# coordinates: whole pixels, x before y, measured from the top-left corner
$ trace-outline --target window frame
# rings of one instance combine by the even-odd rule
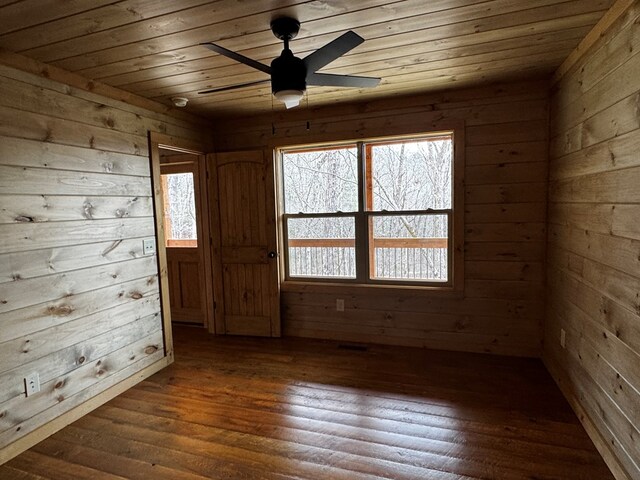
[[[278,185],[278,215],[281,244],[281,277],[284,288],[307,285],[342,286],[414,289],[458,293],[463,291],[464,254],[463,249],[464,215],[464,134],[462,125],[455,123],[445,127],[411,134],[361,138],[353,141],[329,141],[311,144],[296,144],[274,147],[276,174]],[[382,144],[436,137],[445,135],[452,137],[452,177],[451,208],[401,211],[366,210],[366,145]],[[447,250],[447,281],[376,278],[371,278],[372,258],[369,242],[369,218],[383,216],[400,216],[402,215],[447,215],[448,221]],[[305,151],[337,148],[351,145],[357,147],[358,175],[358,212],[306,213],[285,213],[284,204],[284,179],[283,156],[285,152]],[[290,276],[289,271],[289,243],[287,223],[291,218],[315,218],[341,217],[355,218],[355,250],[356,278]]]

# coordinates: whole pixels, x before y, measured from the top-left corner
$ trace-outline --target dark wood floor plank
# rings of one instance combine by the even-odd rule
[[[330,341],[299,339],[265,339],[209,336],[194,328],[181,328],[174,331],[176,363],[86,416],[0,468],[0,474],[20,472],[16,480],[117,479],[197,480],[207,478],[292,480],[297,479],[366,480],[401,479],[458,480],[462,479],[507,480],[613,480],[605,464],[539,360],[369,345],[357,350]]]
[[[131,461],[143,461],[153,466],[176,472],[176,477],[191,475],[200,478],[229,478],[250,479],[257,478],[273,480],[288,480],[295,478],[264,469],[247,455],[243,458],[244,463],[232,462],[230,456],[216,449],[213,443],[208,444],[207,454],[182,449],[174,443],[176,436],[168,435],[159,440],[151,435],[147,435],[145,429],[134,424],[115,422],[104,428],[109,423],[91,415],[81,426],[72,425],[57,434],[56,438],[68,443],[70,450],[80,445],[104,452],[111,456],[123,459],[125,463]],[[190,439],[176,439],[188,445]],[[127,432],[138,432],[140,435],[132,435]]]
[[[131,420],[124,422],[119,419],[99,419],[93,416],[83,423],[82,427],[97,431],[117,430],[117,438],[157,444],[160,439],[166,439],[169,445],[184,454],[196,453],[201,457],[223,458],[233,463],[243,460],[250,463],[257,469],[267,472],[277,468],[289,475],[300,475],[304,478],[380,478],[376,472],[393,471],[396,479],[432,478],[440,480],[458,479],[458,475],[440,471],[426,466],[405,461],[400,463],[367,455],[362,452],[344,452],[345,449],[318,447],[289,438],[281,440],[272,436],[267,437],[225,429],[208,427],[195,422],[181,422],[168,417],[154,419],[149,415],[142,415],[138,420],[144,418],[145,424],[138,423],[135,415],[122,415]],[[257,424],[259,417],[253,417],[253,423]]]
[[[23,480],[47,480],[46,478],[36,474],[22,471],[15,468],[11,466],[5,464],[5,465],[0,466],[0,479]]]
[[[221,343],[216,343],[215,354],[205,340],[200,339],[201,344],[189,345],[188,357],[184,361],[187,368],[207,371],[206,363],[196,360],[204,356],[215,369],[222,373],[232,371],[248,375],[258,364],[262,365],[261,376],[278,380],[289,375],[288,368],[305,366],[303,376],[295,379],[361,389],[368,388],[384,392],[390,391],[423,397],[443,397],[449,401],[453,392],[460,392],[454,396],[459,405],[470,404],[474,408],[481,406],[518,410],[529,416],[544,412],[544,417],[576,422],[577,420],[548,375],[536,360],[511,358],[506,362],[502,356],[502,366],[498,366],[495,358],[484,355],[409,349],[410,362],[403,362],[395,369],[389,365],[394,363],[393,347],[374,346],[370,352],[346,352],[335,348],[336,343],[317,341],[310,342],[313,350],[309,355],[290,349],[289,354],[296,359],[286,363],[272,362],[264,352],[254,355],[244,342],[237,346],[243,351],[241,356],[231,354],[233,349],[227,350],[227,339]],[[282,341],[270,338],[269,345],[275,355],[282,356],[280,348]],[[508,395],[497,395],[496,389],[508,384],[511,390]],[[546,384],[549,388],[543,396],[538,395],[539,389]],[[326,358],[322,365],[322,354]],[[469,369],[469,364],[476,366]]]
[[[115,475],[92,468],[82,466],[67,462],[51,456],[38,453],[33,450],[29,450],[10,461],[10,465],[20,470],[36,474],[50,480],[76,480],[80,479],[103,480],[124,480],[126,477]]]
[[[340,441],[340,450],[348,449],[354,441],[368,444],[368,455],[384,458],[383,449],[391,448],[395,451],[408,450],[402,454],[407,462],[412,456],[414,450],[420,450],[427,465],[446,464],[449,459],[457,459],[455,471],[469,475],[484,478],[486,459],[491,458],[492,469],[502,468],[504,478],[509,478],[505,471],[511,469],[532,469],[561,477],[581,468],[586,474],[592,465],[599,465],[601,460],[590,451],[575,449],[515,438],[505,438],[495,435],[501,428],[488,424],[484,434],[478,434],[454,425],[458,420],[452,419],[443,427],[433,426],[418,422],[410,414],[402,419],[387,419],[380,416],[373,416],[366,406],[362,407],[360,414],[344,413],[326,410],[322,408],[291,405],[274,405],[267,403],[245,405],[242,397],[236,396],[226,404],[216,403],[205,397],[200,400],[192,399],[196,395],[178,390],[179,395],[164,397],[160,394],[148,394],[138,391],[120,397],[113,405],[143,413],[145,419],[152,415],[183,420],[216,428],[247,432],[256,431],[255,421],[259,419],[260,427],[289,427],[295,433],[288,433],[284,438],[310,436],[310,432],[321,432],[328,437],[313,443],[313,438],[304,440],[321,447],[338,448],[332,440]],[[272,430],[263,434],[269,437],[278,436]],[[471,464],[467,470],[464,465],[475,462],[475,468]],[[159,404],[163,405],[161,409],[154,408]],[[363,454],[354,449],[354,454]]]
[[[379,459],[422,467],[436,467],[446,472],[462,474],[475,478],[481,478],[520,479],[533,469],[540,473],[560,478],[580,464],[578,460],[569,464],[563,463],[562,459],[544,460],[533,450],[515,455],[505,449],[476,447],[474,439],[468,439],[462,434],[445,441],[437,439],[435,434],[428,438],[377,430],[366,423],[375,423],[375,420],[363,421],[361,426],[346,426],[300,418],[295,423],[290,415],[289,421],[269,422],[265,415],[254,413],[247,418],[232,417],[224,415],[216,420],[216,416],[204,411],[198,416],[190,416],[189,422],[179,420],[176,411],[165,411],[166,416],[156,417],[146,411],[142,414],[138,408],[149,403],[127,400],[126,404],[135,411],[116,408],[110,411],[103,410],[99,413],[111,421],[123,419],[130,423],[139,423],[144,418],[145,428],[163,431],[167,430],[191,438],[216,438],[217,442],[223,441],[238,445],[252,444],[252,448],[265,450],[265,440],[258,438],[249,443],[248,437],[255,436],[273,439],[295,444],[295,448],[290,445],[286,450],[293,458],[296,448],[309,446],[357,457],[369,457],[368,462],[374,463]],[[422,478],[430,478],[435,474],[423,472]],[[590,470],[588,465],[581,466],[585,473]],[[203,406],[194,405],[195,409],[202,410]],[[396,474],[400,476],[400,468],[395,468]],[[323,455],[318,455],[319,460],[324,461]],[[269,450],[270,455],[279,453]],[[260,423],[255,422],[259,416]]]
[[[361,414],[360,404],[365,403],[370,410],[376,409],[381,413],[386,411],[385,418],[391,418],[399,413],[418,417],[428,415],[434,426],[439,426],[481,432],[486,431],[487,424],[491,425],[490,432],[499,436],[518,437],[526,430],[528,440],[560,445],[569,445],[573,448],[581,447],[591,449],[592,445],[588,438],[575,438],[576,423],[565,423],[523,415],[517,410],[506,412],[502,409],[465,408],[452,402],[439,402],[435,399],[362,390],[329,388],[325,386],[299,383],[282,388],[282,384],[275,381],[249,379],[236,375],[232,377],[217,374],[214,369],[207,373],[200,371],[196,380],[190,372],[174,368],[169,376],[156,376],[142,383],[138,389],[154,392],[182,392],[192,398],[205,395],[208,401],[223,400],[231,395],[247,397],[262,402],[277,402],[303,406],[316,406],[320,404],[324,410],[348,411]],[[446,419],[457,419],[454,424]]]
[[[71,464],[86,466],[133,480],[146,480],[152,478],[156,480],[207,480],[209,477],[173,469],[144,460],[133,459],[122,456],[117,456],[104,449],[94,449],[84,444],[73,444],[64,440],[66,432],[57,434],[33,448],[36,452],[60,459]]]

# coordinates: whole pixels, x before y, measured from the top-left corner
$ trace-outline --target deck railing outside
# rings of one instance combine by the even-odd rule
[[[373,265],[370,273],[373,278],[386,279],[446,281],[448,265],[448,238],[377,238],[372,240],[374,250],[370,260]],[[289,275],[293,277],[331,277],[356,278],[355,239],[288,239],[288,247]]]

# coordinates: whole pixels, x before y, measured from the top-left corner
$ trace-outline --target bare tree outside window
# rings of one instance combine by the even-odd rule
[[[165,228],[166,246],[188,246],[192,247],[197,246],[197,232],[194,185],[192,173],[181,173],[177,174],[163,174],[161,177],[162,182],[164,203]]]

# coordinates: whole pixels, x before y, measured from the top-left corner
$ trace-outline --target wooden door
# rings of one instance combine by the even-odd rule
[[[206,251],[209,247],[208,235],[205,235],[202,194],[200,169],[200,163],[204,162],[204,157],[188,154],[175,154],[162,157],[160,166],[164,220],[165,243],[169,286],[170,308],[172,321],[207,326],[208,306],[212,301],[207,293],[206,268]]]
[[[246,151],[216,154],[216,166],[210,190],[215,192],[217,198],[220,230],[219,244],[223,286],[224,320],[224,331],[227,335],[280,336],[279,276],[278,272],[273,162],[260,151]]]

